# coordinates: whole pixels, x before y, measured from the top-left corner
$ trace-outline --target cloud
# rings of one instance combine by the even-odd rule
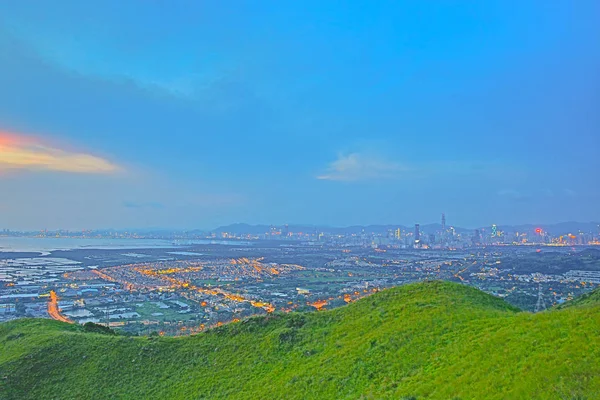
[[[164,208],[164,204],[157,202],[141,202],[125,201],[124,203],[123,201],[123,206],[127,208],[138,209],[160,209]]]
[[[501,196],[514,200],[519,201],[523,201],[528,199],[532,197],[528,193],[524,193],[518,190],[514,189],[504,189],[497,192],[498,195]]]
[[[330,164],[325,172],[316,178],[321,180],[344,181],[359,181],[372,180],[391,179],[399,177],[404,172],[410,169],[398,163],[387,160],[377,156],[357,153],[352,153],[347,155],[341,155],[334,161]]]
[[[540,189],[535,192],[535,197],[541,199],[553,199],[559,197],[573,197],[578,196],[576,192],[570,189],[553,190],[548,188],[544,189]],[[514,189],[504,189],[497,192],[498,195],[514,200],[518,201],[522,201],[530,199],[534,197],[534,194],[528,191],[522,191]]]
[[[56,148],[34,137],[3,132],[0,131],[0,170],[56,171],[72,173],[95,174],[110,174],[118,171],[120,167],[105,159],[91,154]]]

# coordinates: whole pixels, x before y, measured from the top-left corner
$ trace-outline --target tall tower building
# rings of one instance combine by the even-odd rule
[[[419,248],[421,247],[420,238],[420,226],[419,224],[415,224],[414,239],[414,248]]]
[[[473,245],[478,245],[481,243],[481,239],[480,232],[477,228],[474,233],[474,237],[473,235],[472,240]]]
[[[446,220],[445,213],[442,213],[441,220],[441,233],[440,237],[442,245],[443,244],[445,244],[447,235],[446,226]]]
[[[397,240],[401,240],[401,229],[399,228],[398,227],[395,231],[395,237]]]

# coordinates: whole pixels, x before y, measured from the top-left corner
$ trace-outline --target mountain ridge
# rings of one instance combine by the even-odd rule
[[[267,315],[230,324],[190,337],[179,338],[125,337],[82,332],[80,327],[47,320],[19,320],[0,325],[0,391],[6,399],[29,398],[228,398],[245,399],[268,398],[396,398],[409,397],[438,399],[505,398],[597,398],[600,393],[600,339],[596,333],[600,322],[600,302],[595,293],[586,304],[534,314],[522,312],[500,299],[463,285],[438,281],[406,285],[386,290],[332,311]]]

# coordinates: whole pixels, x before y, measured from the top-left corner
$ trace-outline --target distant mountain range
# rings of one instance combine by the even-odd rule
[[[370,233],[379,233],[383,234],[399,228],[404,231],[408,230],[413,231],[415,226],[397,225],[367,225],[365,226],[357,225],[345,227],[334,227],[319,225],[311,225],[291,224],[286,227],[285,225],[263,225],[265,224],[254,225],[243,223],[236,223],[215,228],[212,232],[221,233],[226,232],[236,234],[253,234],[255,235],[267,233],[273,228],[283,231],[309,233],[320,232],[324,232],[332,234],[359,234],[363,232]],[[532,232],[539,228],[548,233],[554,235],[558,235],[571,233],[576,234],[580,232],[589,233],[598,233],[600,230],[600,222],[562,222],[564,223],[548,224],[497,225],[498,230],[509,232]],[[421,232],[430,233],[441,231],[442,226],[438,223],[420,225]],[[452,226],[457,233],[472,233],[474,229]],[[475,228],[484,231],[491,231],[491,224],[490,226]]]

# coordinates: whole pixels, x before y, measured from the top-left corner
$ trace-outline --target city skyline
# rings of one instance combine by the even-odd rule
[[[600,32],[595,16],[600,12],[598,1],[546,2],[465,4],[379,3],[353,1],[340,5],[325,5],[320,2],[241,4],[237,10],[216,3],[178,4],[106,1],[96,5],[74,1],[40,2],[34,7],[14,2],[0,4],[0,188],[0,226],[13,229],[85,229],[89,227],[203,229],[244,221],[252,224],[297,222],[341,226],[438,221],[437,210],[443,210],[459,226],[475,227],[496,223],[509,224],[599,220],[600,188],[597,181],[600,122],[596,112],[600,82]]]
[[[100,232],[104,231],[127,232],[185,232],[189,231],[210,232],[217,232],[226,228],[235,227],[264,228],[267,232],[269,227],[282,229],[299,228],[312,228],[325,231],[330,230],[340,230],[358,228],[383,228],[390,229],[399,227],[404,229],[413,228],[416,224],[429,230],[433,228],[444,231],[451,229],[457,229],[467,231],[497,227],[498,229],[506,227],[510,229],[528,229],[533,231],[547,227],[558,227],[562,226],[571,227],[573,231],[590,231],[600,230],[600,221],[563,221],[552,223],[518,223],[514,224],[502,223],[488,223],[484,225],[468,226],[450,223],[446,225],[445,213],[442,213],[441,221],[436,222],[432,220],[423,222],[407,223],[361,224],[345,225],[331,225],[287,222],[283,223],[256,223],[238,222],[205,228],[198,227],[186,228],[181,228],[166,226],[156,226],[140,227],[133,226],[120,228],[105,226],[78,228],[58,227],[38,227],[27,229],[12,227],[0,226],[0,232],[26,232],[31,233],[43,231],[54,232]]]
[[[407,224],[394,224],[338,227],[332,226],[297,224],[256,224],[236,223],[204,230],[199,229],[183,230],[160,228],[132,229],[95,229],[75,230],[63,229],[13,230],[0,228],[0,237],[19,237],[106,238],[110,239],[127,238],[179,239],[210,238],[245,239],[281,239],[320,240],[324,237],[349,238],[366,235],[371,238],[383,238],[386,245],[404,241],[407,246],[420,243],[430,245],[434,243],[442,247],[453,247],[457,245],[502,244],[585,244],[596,245],[600,243],[600,222],[566,222],[555,224],[533,224],[505,225],[491,224],[486,226],[468,227],[453,225],[446,225],[446,214],[441,213],[441,223],[405,225]]]

